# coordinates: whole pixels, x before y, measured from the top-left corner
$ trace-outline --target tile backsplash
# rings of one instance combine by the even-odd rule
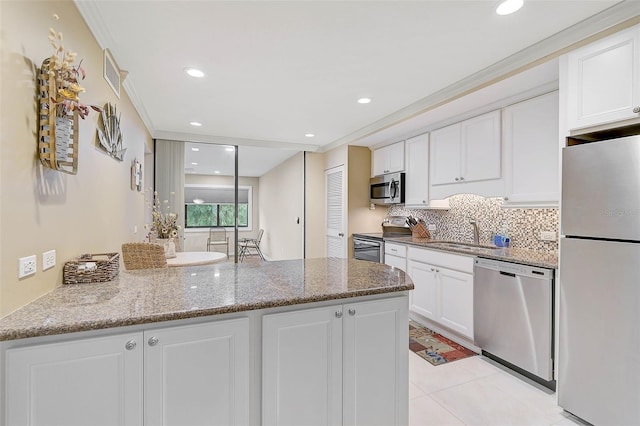
[[[449,240],[469,242],[473,241],[473,232],[469,220],[474,219],[478,223],[480,244],[492,244],[493,235],[506,225],[511,242],[511,247],[536,250],[557,251],[558,247],[558,241],[540,241],[540,231],[552,231],[558,234],[558,208],[550,208],[531,209],[523,208],[502,208],[503,198],[489,198],[468,194],[463,194],[449,197],[450,210],[431,210],[407,209],[402,205],[391,206],[388,210],[388,215],[411,216],[422,219],[428,224],[436,224],[437,230],[431,232],[432,238],[442,240]]]

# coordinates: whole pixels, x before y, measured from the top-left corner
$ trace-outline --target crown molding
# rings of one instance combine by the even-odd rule
[[[181,132],[176,132],[161,130],[153,132],[154,139],[158,139],[178,141],[230,145],[284,149],[289,150],[316,152],[321,148],[317,145],[275,141],[220,136],[196,134]]]

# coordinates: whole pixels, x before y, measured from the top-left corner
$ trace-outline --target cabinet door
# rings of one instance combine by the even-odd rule
[[[437,321],[447,327],[473,339],[473,275],[438,267],[437,269],[438,281],[438,285],[440,289],[440,303]]]
[[[559,162],[560,146],[558,125],[559,109],[558,90],[505,108],[503,112],[504,124],[504,130],[506,178],[508,204],[527,203],[532,204],[557,205],[559,198]]]
[[[414,289],[411,300],[410,310],[430,319],[437,320],[436,312],[437,310],[437,277],[434,265],[411,261],[408,261],[408,273],[414,284]]]
[[[243,318],[197,325],[167,328],[145,332],[145,424],[150,425],[243,425],[249,423],[249,319]]]
[[[373,150],[372,155],[372,174],[371,172],[372,177],[377,176],[384,174],[387,166],[386,161],[387,160],[386,155],[386,147]]]
[[[640,117],[633,109],[640,106],[640,26],[636,26],[569,53],[567,59],[567,100],[569,129],[574,129]]]
[[[385,264],[389,265],[402,270],[402,271],[406,271],[407,269],[407,262],[405,257],[396,256],[388,254],[385,254]]]
[[[400,172],[405,170],[405,145],[404,141],[387,146],[386,149],[386,173]]]
[[[429,151],[429,135],[425,134],[409,139],[405,142],[406,160],[405,195],[405,206],[428,206],[429,168],[429,163],[428,159]]]
[[[342,306],[265,315],[263,319],[262,412],[262,424],[267,425],[337,425],[342,423]]]
[[[143,359],[142,333],[131,333],[115,336],[92,338],[59,343],[45,344],[7,350],[6,358],[6,425],[56,425],[75,426],[98,425],[142,425]]]
[[[460,176],[460,163],[461,153],[460,149],[461,127],[460,122],[453,125],[443,128],[431,132],[431,139],[429,155],[430,180],[432,185],[458,183]]]
[[[406,425],[408,421],[408,320],[406,296],[389,299],[344,305],[344,391],[343,422],[333,424],[356,425]]]
[[[493,179],[499,179],[501,175],[502,152],[501,147],[501,123],[500,119],[501,115],[499,110],[498,110],[461,122],[461,171],[459,179],[463,182],[469,182]]]

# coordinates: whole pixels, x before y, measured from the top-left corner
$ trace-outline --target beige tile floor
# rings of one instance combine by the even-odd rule
[[[556,405],[556,394],[484,357],[476,356],[438,366],[433,366],[410,351],[409,366],[409,425],[464,425],[517,426],[531,425],[540,426],[560,426],[583,425],[578,419],[566,413]]]

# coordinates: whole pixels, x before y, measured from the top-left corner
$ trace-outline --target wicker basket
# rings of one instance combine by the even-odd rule
[[[92,283],[110,281],[119,274],[119,261],[120,255],[117,253],[84,254],[74,260],[66,262],[63,269],[63,280],[64,284]]]
[[[411,226],[412,237],[415,238],[429,238],[431,237],[429,232],[427,228],[424,223],[420,222],[415,225]]]

